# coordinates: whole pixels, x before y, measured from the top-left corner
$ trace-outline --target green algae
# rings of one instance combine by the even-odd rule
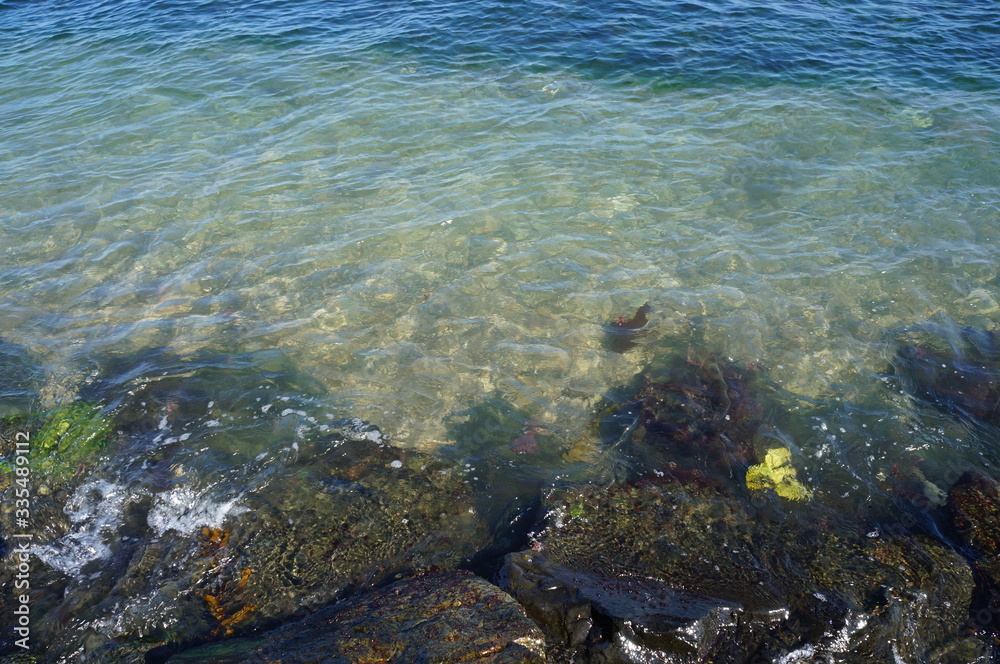
[[[112,432],[112,421],[103,414],[100,408],[84,402],[75,402],[58,407],[49,413],[38,430],[31,438],[31,452],[35,469],[55,478],[63,477],[106,447]]]
[[[59,482],[65,479],[107,446],[113,431],[113,421],[104,415],[101,408],[86,402],[76,401],[42,413],[16,415],[0,418],[0,473],[9,478],[14,467],[14,456],[16,448],[27,454],[32,469],[39,474],[39,478]],[[26,447],[20,447],[17,441],[28,442]]]

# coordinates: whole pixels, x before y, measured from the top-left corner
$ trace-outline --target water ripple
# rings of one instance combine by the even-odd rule
[[[1000,323],[988,297],[999,284],[996,232],[1000,137],[998,11],[992,4],[809,2],[777,6],[728,1],[576,3],[524,2],[152,2],[0,3],[0,127],[0,318],[3,336],[45,350],[50,361],[159,344],[193,349],[225,338],[240,346],[285,348],[337,394],[343,416],[369,416],[407,444],[432,445],[446,437],[442,419],[481,395],[500,395],[542,419],[582,430],[596,402],[684,331],[697,329],[706,343],[738,359],[782,368],[779,378],[813,400],[849,385],[874,409],[889,408],[866,382],[884,366],[882,332],[942,312],[987,328]],[[601,345],[601,324],[650,300],[658,331],[632,355],[609,354]]]

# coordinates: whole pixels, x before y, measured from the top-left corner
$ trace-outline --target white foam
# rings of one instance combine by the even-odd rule
[[[806,646],[786,654],[778,660],[777,664],[807,664],[814,661],[815,650],[813,646],[807,644]]]
[[[77,489],[64,509],[72,524],[70,531],[51,543],[33,547],[33,552],[39,560],[53,568],[70,575],[78,575],[84,566],[93,561],[108,557],[112,553],[106,541],[110,535],[114,534],[122,523],[125,505],[135,497],[122,486],[103,480],[98,480],[82,485]]]
[[[195,533],[203,527],[221,527],[224,520],[230,515],[235,516],[246,511],[245,507],[238,505],[238,497],[224,502],[216,502],[203,493],[198,493],[187,487],[179,487],[156,495],[147,519],[149,526],[161,536],[172,529],[180,534]]]

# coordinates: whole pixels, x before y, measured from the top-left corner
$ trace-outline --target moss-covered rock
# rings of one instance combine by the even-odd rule
[[[967,472],[961,476],[949,491],[947,507],[968,554],[980,570],[989,576],[994,583],[1000,582],[1000,484],[986,475],[975,472]]]
[[[31,455],[34,469],[44,474],[59,478],[77,469],[78,465],[94,457],[106,447],[112,432],[112,421],[102,413],[101,408],[82,402],[74,402],[56,408],[44,419],[44,423],[31,438]]]
[[[0,419],[0,491],[6,490],[13,475],[16,454],[20,449],[26,454],[32,473],[31,483],[36,487],[43,487],[46,494],[66,481],[89,464],[97,460],[111,439],[113,431],[112,420],[105,416],[101,408],[84,402],[71,402],[44,413],[18,415]],[[17,440],[22,440],[22,447],[18,447]]]
[[[87,564],[73,576],[40,564],[31,577],[46,589],[35,594],[32,631],[42,661],[51,662],[79,651],[100,660],[135,644],[199,643],[275,626],[335,600],[370,588],[413,569],[434,566],[453,568],[487,544],[487,530],[475,514],[470,489],[461,470],[427,456],[363,438],[330,438],[303,444],[298,461],[274,468],[232,506],[224,520],[191,530],[163,521],[164,496],[143,491],[133,492],[105,481],[91,483],[93,520],[103,520],[105,557]],[[67,542],[54,555],[62,557],[79,554],[76,542]],[[0,580],[9,580],[12,568],[5,563]],[[178,498],[197,500],[196,494],[180,491]],[[115,508],[121,513],[114,521],[109,513]]]
[[[423,662],[467,662],[471,664],[532,664],[545,662],[543,635],[511,597],[495,586],[467,572],[447,572],[439,571],[401,580],[362,596],[321,610],[304,619],[254,638],[238,639],[201,647],[172,657],[167,661],[172,664],[212,661],[218,664],[246,664],[272,662],[323,662],[327,664],[413,664]]]
[[[640,486],[578,486],[555,490],[547,497],[548,523],[530,551],[508,556],[503,584],[545,628],[553,640],[575,648],[580,661],[748,662],[758,655],[768,662],[806,652],[844,662],[963,661],[959,659],[936,659],[937,654],[961,641],[961,652],[982,652],[982,644],[962,641],[974,586],[971,572],[962,557],[945,546],[921,536],[895,538],[874,532],[865,535],[814,504],[788,515],[776,512],[771,504],[758,511],[712,489],[646,481]]]

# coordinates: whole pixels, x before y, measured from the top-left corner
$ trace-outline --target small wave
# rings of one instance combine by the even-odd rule
[[[34,547],[33,552],[39,560],[57,570],[71,576],[78,575],[91,562],[107,559],[113,552],[110,542],[123,524],[127,507],[149,494],[144,490],[135,490],[103,479],[88,482],[77,489],[64,509],[70,519],[72,526],[69,532],[52,542]],[[155,495],[147,519],[148,527],[160,537],[172,530],[179,535],[189,535],[204,527],[220,527],[227,517],[243,513],[247,509],[239,504],[240,496],[221,501],[212,498],[207,490],[199,492],[187,487],[179,487]]]
[[[207,495],[207,492],[199,493],[187,487],[180,487],[157,495],[147,519],[149,526],[160,536],[172,530],[179,534],[192,533],[203,527],[220,527],[227,517],[241,514],[246,511],[245,507],[238,504],[239,497],[223,502],[217,502]]]
[[[79,487],[64,509],[73,525],[69,532],[51,543],[34,547],[33,551],[39,560],[53,568],[71,576],[79,574],[88,563],[107,558],[112,552],[106,540],[121,526],[126,505],[136,497],[123,486],[104,480],[95,480]]]

